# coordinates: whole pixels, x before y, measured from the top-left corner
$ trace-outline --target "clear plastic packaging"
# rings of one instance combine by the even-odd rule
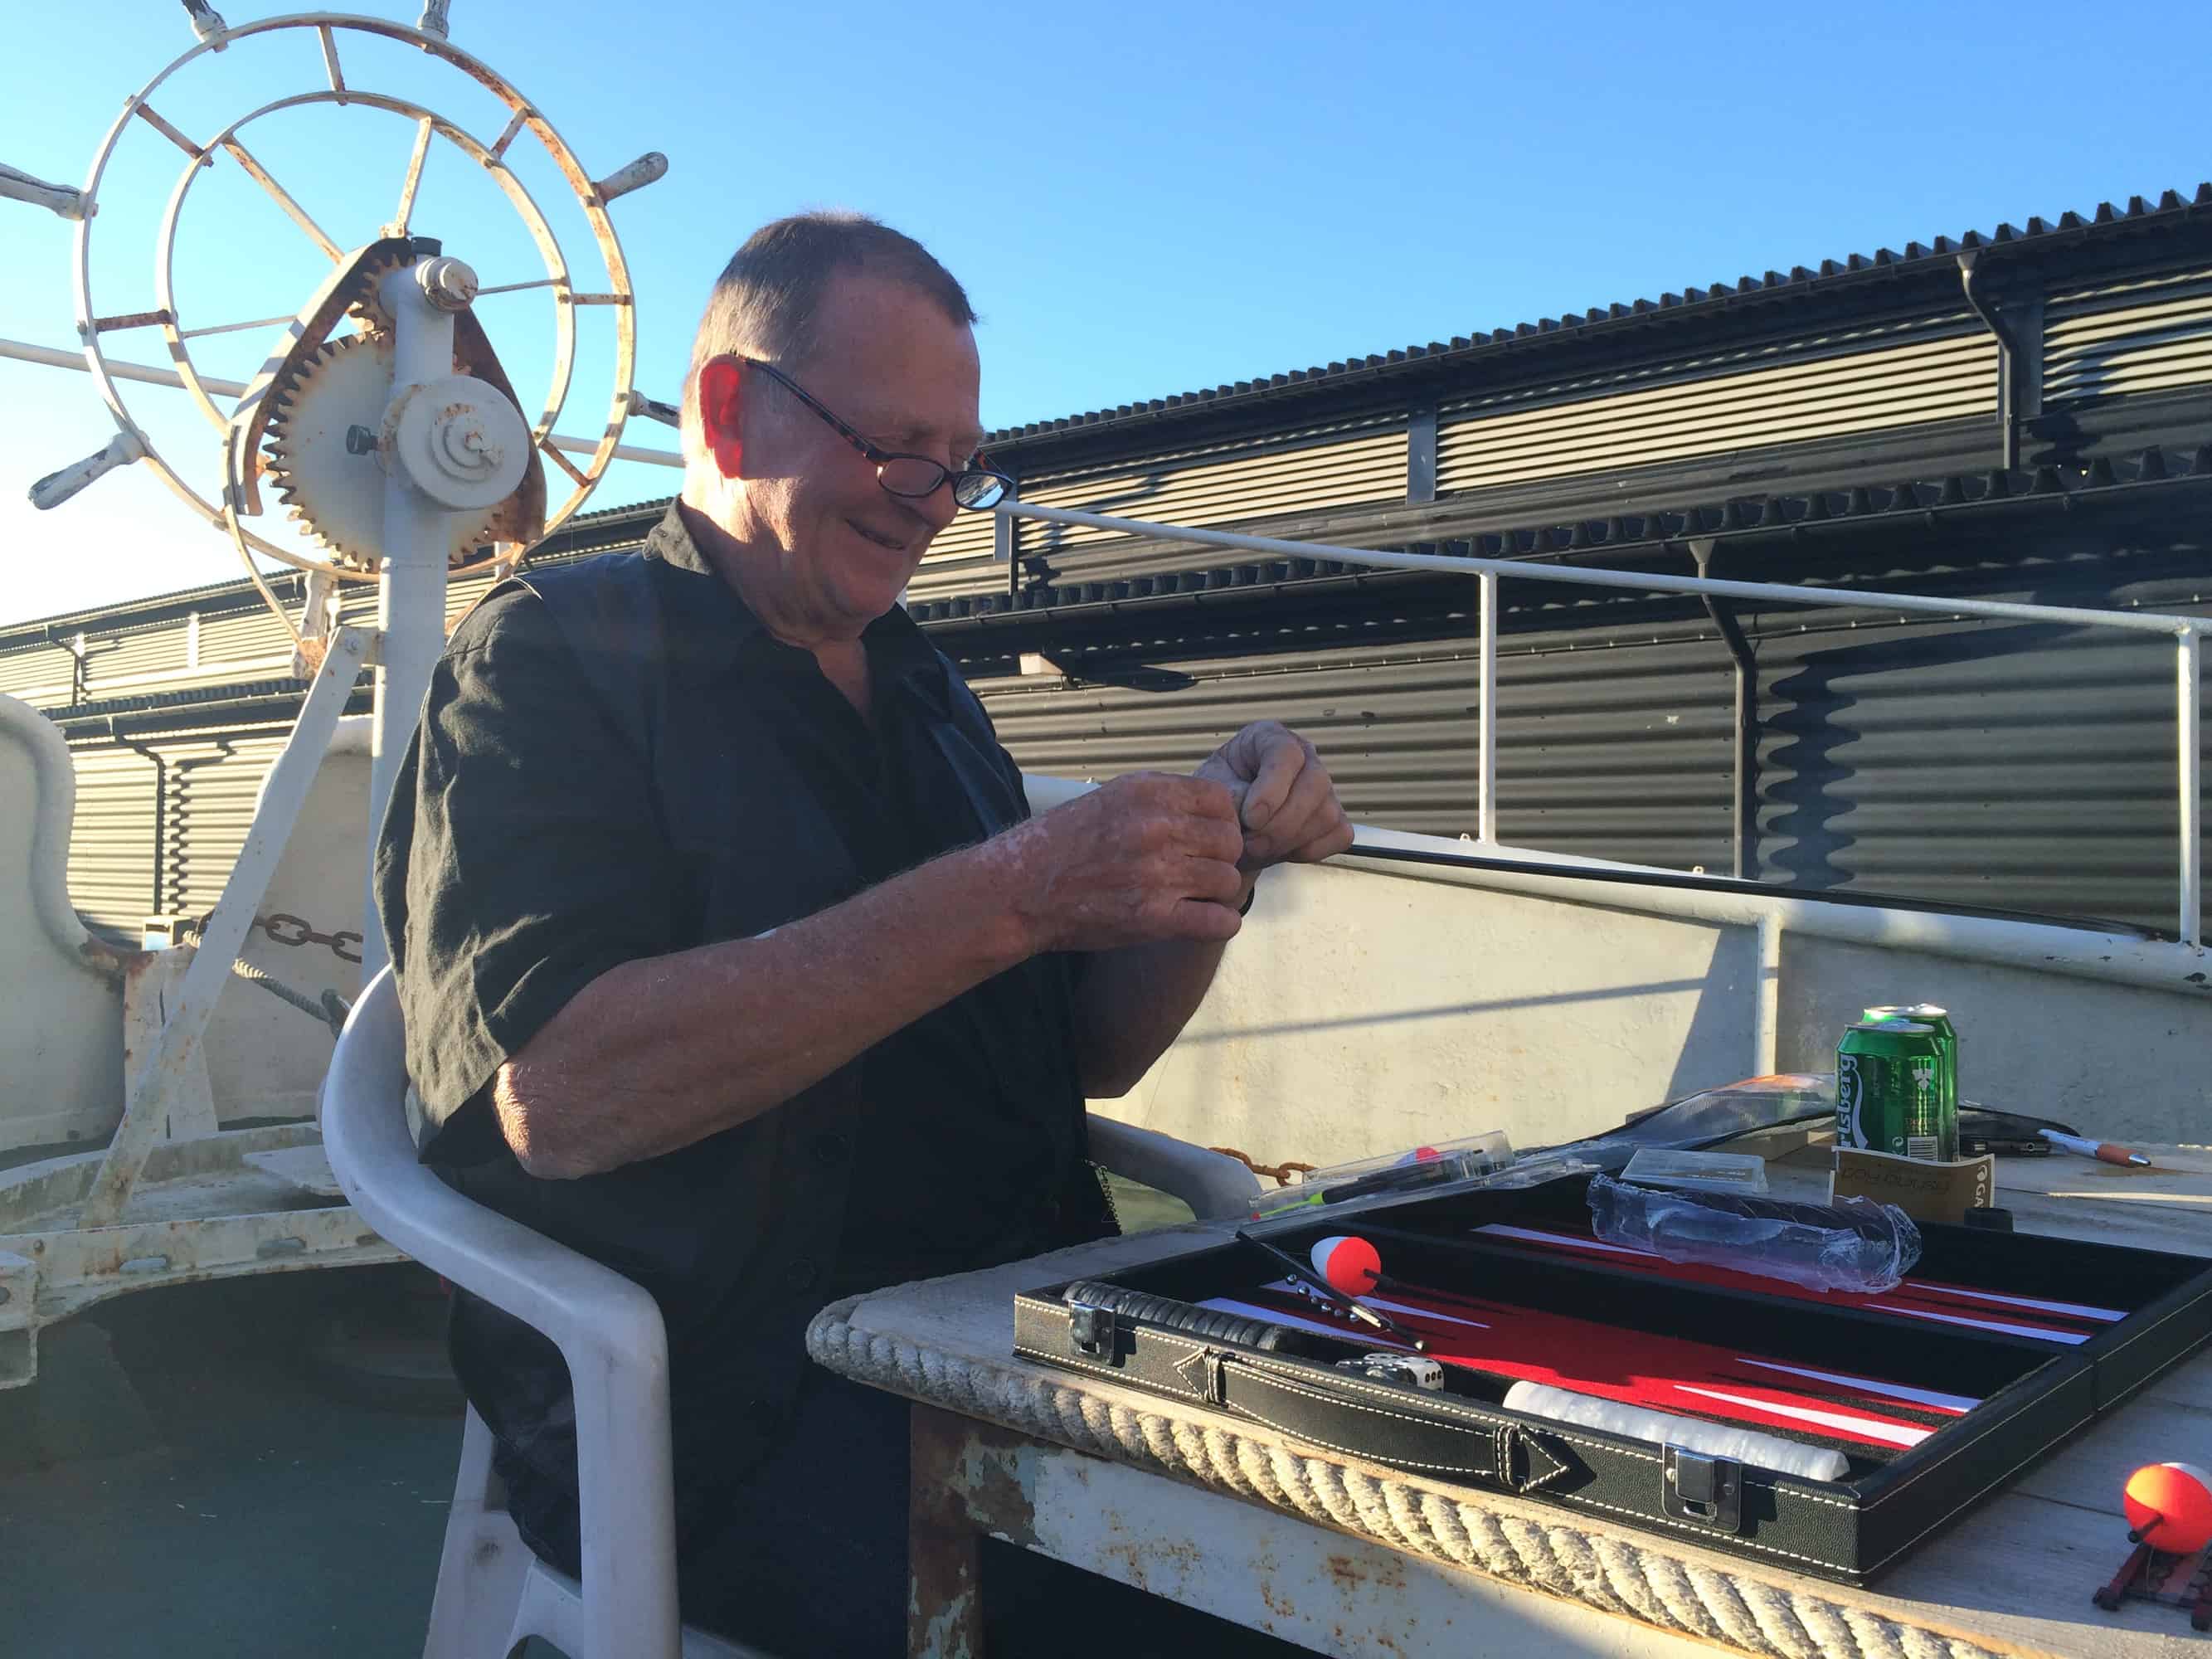
[[[1380,1197],[1395,1198],[1432,1190],[1510,1168],[1514,1164],[1514,1152],[1505,1134],[1495,1131],[1398,1152],[1358,1160],[1309,1171],[1297,1183],[1255,1199],[1250,1213],[1255,1220],[1275,1217],[1305,1207]]]
[[[1644,1146],[1637,1150],[1620,1175],[1623,1180],[1643,1186],[1753,1195],[1768,1192],[1765,1159],[1753,1155],[1681,1151]]]
[[[1581,1158],[1617,1176],[1637,1151],[1644,1146],[1694,1151],[1727,1145],[1757,1132],[1833,1118],[1835,1104],[1832,1073],[1790,1073],[1748,1079],[1689,1096],[1636,1115],[1620,1127],[1596,1136],[1549,1150]]]
[[[1600,1174],[1592,1178],[1588,1194],[1596,1239],[1682,1261],[1784,1279],[1822,1291],[1879,1292],[1893,1288],[1921,1256],[1921,1236],[1911,1218],[1897,1206],[1852,1197],[1824,1206],[1729,1194],[1647,1189]]]

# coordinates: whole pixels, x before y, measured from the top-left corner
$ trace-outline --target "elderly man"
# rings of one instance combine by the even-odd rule
[[[627,1273],[657,1297],[669,1330],[682,1590],[687,1617],[789,1653],[886,1651],[903,1628],[905,1449],[901,1405],[806,1367],[801,1334],[812,1311],[841,1292],[1006,1261],[1112,1231],[1109,1209],[1085,1155],[1084,1099],[1127,1090],[1194,1010],[1266,866],[1342,851],[1351,831],[1312,746],[1272,722],[1238,732],[1192,775],[1132,775],[1036,817],[981,704],[896,603],[933,538],[963,506],[988,506],[1006,486],[979,461],[979,363],[965,292],[918,243],[866,218],[809,214],[750,237],[720,277],[697,337],[684,408],[684,488],[644,548],[507,583],[457,630],[436,672],[380,848],[377,899],[396,962],[428,1158],[465,1193]],[[558,1353],[497,1310],[459,1297],[452,1330],[456,1370],[495,1434],[514,1518],[534,1551],[574,1572],[578,1562],[573,1404]]]

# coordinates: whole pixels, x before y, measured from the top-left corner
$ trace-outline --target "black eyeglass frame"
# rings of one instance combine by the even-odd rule
[[[956,507],[967,510],[988,510],[1012,492],[1015,482],[1009,476],[988,467],[949,468],[926,455],[883,450],[817,399],[787,374],[764,360],[742,356],[737,360],[746,368],[759,370],[786,389],[878,468],[878,483],[889,493],[902,499],[924,500],[950,482]],[[911,491],[895,488],[882,477],[884,467],[895,461],[915,462],[934,469],[937,477],[927,489]]]

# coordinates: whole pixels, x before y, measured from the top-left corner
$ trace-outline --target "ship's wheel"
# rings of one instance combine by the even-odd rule
[[[447,0],[428,0],[417,25],[332,12],[279,16],[231,27],[203,0],[182,0],[198,42],[131,95],[96,151],[82,188],[55,185],[0,167],[0,192],[76,221],[74,287],[81,354],[118,428],[105,449],[32,485],[33,503],[52,507],[115,468],[143,464],[198,518],[230,538],[252,580],[295,641],[294,673],[309,682],[293,735],[257,810],[254,833],[203,937],[208,981],[186,979],[182,1014],[166,1023],[157,1058],[191,1042],[234,956],[305,788],[365,665],[374,665],[375,708],[369,787],[372,824],[387,797],[446,635],[448,571],[489,555],[509,568],[584,503],[613,459],[677,459],[619,446],[626,419],[639,410],[672,425],[676,411],[634,392],[635,316],[630,276],[606,207],[667,171],[658,152],[595,179],[533,102],[499,72],[449,42]],[[238,171],[226,189],[264,194],[290,223],[269,228],[322,266],[291,315],[243,319],[204,313],[179,281],[178,232],[198,201],[236,249],[234,267],[278,285],[294,280],[276,245],[240,231],[240,209],[195,185],[217,167]],[[422,235],[414,222],[427,162],[450,149],[493,183],[533,246],[544,275],[502,271],[489,288],[458,253]],[[97,274],[103,179],[125,197],[140,157],[110,173],[125,144],[152,146],[157,185],[167,147],[183,158],[156,231],[151,295]],[[551,303],[554,334],[546,398],[526,410],[473,308],[482,295],[540,289]],[[335,157],[343,179],[377,179],[377,140],[398,137],[388,162],[397,188],[355,222],[320,222],[282,181],[287,171]],[[577,366],[580,308],[611,313],[611,400],[597,437],[563,438],[556,430]],[[216,437],[188,475],[188,441],[162,453],[124,390],[147,381],[184,389]],[[221,70],[234,80],[279,61],[324,82],[259,102],[236,117],[188,132],[163,112],[247,103],[190,77]],[[118,1213],[150,1133],[134,1105],[86,1215]],[[580,270],[509,157],[532,178],[555,177],[580,207],[593,252]],[[195,344],[258,330],[270,339],[259,370],[245,381],[220,380],[194,359]],[[376,75],[462,93],[498,131],[476,133],[421,100],[365,84]],[[486,191],[482,204],[456,216],[474,246],[522,256],[523,240]],[[257,553],[311,573],[301,623],[295,623],[255,563]],[[342,578],[377,583],[375,620],[345,621],[333,590]],[[127,360],[125,343],[165,343],[173,370]],[[364,968],[382,958],[374,914],[362,921]],[[323,133],[324,156],[285,145],[302,130]],[[288,509],[304,536],[274,530],[264,515]],[[289,37],[290,52],[236,48],[263,37]],[[75,364],[66,354],[32,348],[32,361]]]
[[[398,416],[399,348],[383,282],[396,271],[414,270],[454,325],[451,362],[415,363],[414,380],[465,379],[477,391],[477,426],[416,437],[411,479],[447,509],[434,529],[448,562],[458,567],[500,548],[510,560],[580,508],[615,457],[626,419],[636,408],[667,412],[633,393],[635,332],[632,283],[606,204],[663,175],[666,161],[656,152],[596,180],[534,104],[504,77],[446,39],[447,0],[431,0],[417,27],[369,16],[319,14],[282,16],[230,27],[201,0],[184,0],[199,41],[133,94],[100,144],[81,190],[72,191],[0,170],[0,191],[39,201],[77,222],[74,267],[77,330],[85,361],[118,428],[106,449],[33,485],[33,501],[53,506],[107,471],[134,462],[149,466],[197,517],[234,538],[239,549],[336,578],[373,579],[389,556],[384,485],[410,437]],[[490,178],[527,230],[544,274],[483,292],[545,289],[552,300],[554,336],[548,396],[535,411],[524,411],[471,307],[479,291],[475,272],[414,233],[411,222],[427,159],[442,144]],[[177,283],[176,242],[202,173],[234,166],[261,189],[330,263],[326,279],[294,317],[240,321],[202,313]],[[315,106],[398,116],[412,126],[412,149],[392,155],[397,209],[380,223],[325,226],[309,214],[253,147],[268,117]],[[275,98],[198,137],[173,125],[155,101],[234,44],[291,32],[319,48],[327,85]],[[152,306],[95,279],[100,185],[126,142],[173,146],[184,159],[157,232]],[[501,131],[480,136],[416,100],[386,94],[349,78],[348,48],[367,36],[410,45],[498,100],[507,118]],[[116,360],[131,338],[163,341],[175,374],[218,438],[191,477],[179,455],[164,454],[133,412],[125,385],[152,377]],[[576,363],[579,307],[607,307],[613,319],[612,397],[603,430],[591,441],[556,436]],[[542,147],[581,209],[594,248],[580,272],[507,157],[523,138]],[[258,327],[276,331],[263,370],[244,386],[202,372],[193,343]],[[313,541],[258,533],[250,523],[267,509],[264,484]],[[520,453],[520,475],[495,501],[481,501],[491,482],[515,471],[513,454],[489,467],[491,449]],[[378,118],[384,138],[407,130]],[[560,489],[549,504],[548,467]]]

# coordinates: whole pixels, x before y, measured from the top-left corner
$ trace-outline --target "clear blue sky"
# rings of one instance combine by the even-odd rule
[[[702,295],[734,244],[764,218],[811,204],[866,210],[923,239],[965,280],[983,316],[984,421],[993,428],[1180,391],[2067,209],[2212,178],[2212,7],[2168,4],[1940,3],[1632,5],[1198,4],[744,6],[670,0],[624,9],[572,0],[453,0],[453,38],[522,87],[598,174],[650,148],[671,156],[670,178],[614,208],[640,296],[641,387],[672,397]],[[32,478],[103,445],[112,428],[86,376],[0,362],[0,622],[223,580],[237,571],[229,547],[137,467],[45,515],[22,501]],[[76,184],[124,98],[192,41],[174,0],[89,0],[85,5],[15,7],[0,87],[0,161]],[[189,326],[291,313],[323,268],[305,241],[226,161],[196,181],[180,236],[178,297]],[[394,117],[360,110],[276,114],[247,132],[253,149],[343,246],[369,240],[395,200],[411,130]],[[154,228],[183,157],[147,129],[125,140],[93,243],[100,311],[150,307]],[[0,202],[0,336],[70,346],[71,227],[39,210]],[[258,104],[323,84],[311,37],[200,58],[156,107],[200,137]],[[539,275],[480,174],[443,148],[434,152],[415,224],[497,283]],[[481,94],[417,56],[345,44],[349,82],[421,96],[489,137],[499,125]],[[211,495],[220,445],[180,393],[147,386],[127,392],[167,453]],[[485,300],[486,317],[527,398],[543,381],[551,310],[540,293]],[[596,434],[605,393],[605,342],[587,341],[564,430]],[[674,474],[635,466],[611,474],[594,507],[668,493]],[[263,335],[209,341],[208,370],[244,380],[262,355]],[[564,233],[579,228],[540,167],[530,179]],[[279,10],[253,0],[217,0],[234,25]],[[117,356],[159,356],[157,335],[118,337]],[[416,0],[358,0],[362,9],[413,21]],[[660,447],[672,434],[640,422],[629,441]]]

